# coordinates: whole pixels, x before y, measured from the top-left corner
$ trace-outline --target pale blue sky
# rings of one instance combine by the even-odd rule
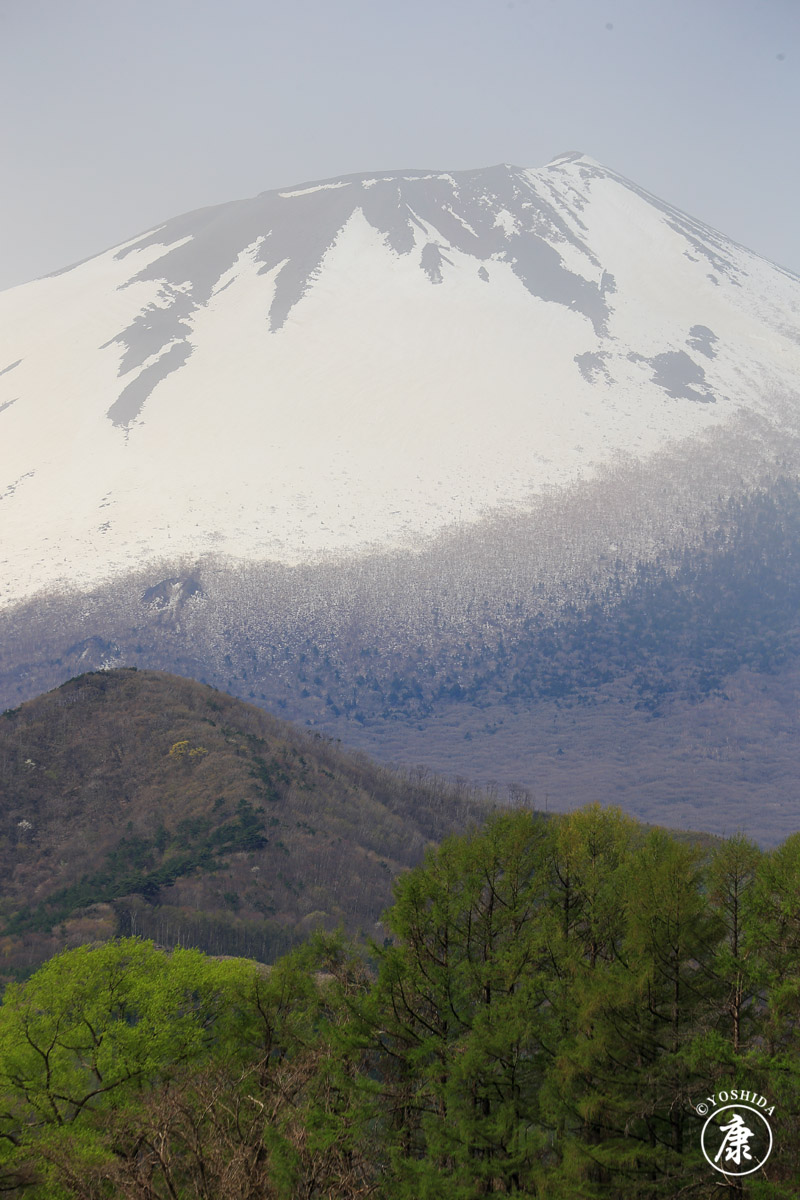
[[[0,150],[4,180],[0,193],[0,287],[7,287],[90,255],[183,211],[313,179],[401,167],[463,169],[503,162],[537,167],[565,150],[579,149],[764,255],[800,273],[800,0],[385,0],[6,0],[0,0]]]

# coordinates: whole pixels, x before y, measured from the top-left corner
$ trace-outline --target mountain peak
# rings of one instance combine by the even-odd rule
[[[788,314],[798,303],[798,282],[572,150],[538,170],[501,166],[464,171],[402,170],[310,182],[179,216],[63,274],[0,295],[0,418],[3,422],[6,552],[3,599],[10,603],[58,581],[96,581],[151,556],[222,554],[249,561],[312,562],[322,557],[418,545],[455,524],[474,525],[491,513],[528,510],[532,498],[610,468],[621,454],[643,461],[676,441],[727,424],[743,407],[771,420],[767,394],[792,391],[800,366]],[[141,495],[147,495],[147,538],[142,531]]]
[[[547,163],[548,166],[556,165],[562,163],[575,162],[588,157],[580,150],[570,150],[558,154]],[[586,159],[594,165],[597,165],[593,159]]]

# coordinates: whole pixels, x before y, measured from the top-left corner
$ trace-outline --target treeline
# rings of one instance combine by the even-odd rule
[[[612,688],[643,710],[659,714],[672,699],[696,704],[724,690],[727,678],[742,668],[771,674],[798,656],[797,612],[800,601],[800,501],[796,481],[778,477],[769,486],[723,502],[701,532],[654,560],[648,553],[633,558],[604,551],[605,539],[581,568],[582,585],[557,586],[558,567],[539,577],[531,566],[532,538],[517,547],[523,575],[496,595],[487,594],[498,578],[508,582],[506,571],[490,571],[468,600],[456,583],[454,569],[437,571],[438,590],[398,582],[393,604],[370,618],[340,615],[339,626],[331,637],[331,591],[337,596],[342,583],[331,580],[320,612],[304,624],[285,618],[285,627],[263,629],[264,613],[237,614],[233,600],[224,605],[232,632],[223,652],[208,645],[200,676],[291,716],[334,728],[340,717],[366,725],[377,720],[424,720],[452,702],[482,706],[494,703],[591,705]],[[366,607],[369,602],[354,582],[351,592]],[[208,636],[198,627],[197,646]],[[345,597],[335,603],[346,611]],[[317,592],[309,579],[309,596]]]
[[[528,515],[499,515],[476,527],[458,526],[419,550],[302,565],[255,564],[231,570],[215,559],[167,565],[110,583],[93,594],[90,611],[77,595],[44,594],[0,617],[0,694],[8,705],[87,667],[126,662],[163,667],[204,680],[291,717],[334,729],[340,717],[366,723],[398,716],[420,721],[452,700],[483,704],[510,696],[516,704],[542,700],[585,704],[608,680],[623,680],[646,709],[675,696],[702,699],[740,665],[768,671],[780,666],[800,587],[797,550],[800,513],[793,445],[761,427],[718,434],[717,451],[663,458],[659,464],[619,466],[593,482],[537,500]]]
[[[494,816],[483,830],[452,838],[397,881],[384,944],[361,949],[324,934],[266,969],[246,960],[213,960],[190,948],[166,953],[135,938],[69,951],[49,961],[26,984],[9,986],[0,1013],[0,1189],[39,1200],[98,1200],[102,1197],[251,1200],[470,1200],[489,1195],[574,1200],[739,1196],[785,1200],[796,1195],[800,1168],[800,834],[767,854],[739,836],[709,848],[640,826],[616,811],[594,807],[551,822],[523,810]],[[743,1089],[767,1099],[775,1147],[764,1168],[737,1179],[721,1175],[702,1157],[700,1141],[706,1098]]]
[[[407,584],[401,604],[417,603],[414,619],[403,621],[391,606],[385,619],[349,621],[329,637],[329,607],[307,630],[293,629],[290,652],[281,657],[282,632],[259,637],[276,657],[267,664],[251,646],[258,626],[257,615],[234,637],[236,651],[227,665],[219,661],[210,676],[232,691],[281,708],[294,718],[311,715],[320,724],[343,717],[365,724],[378,719],[426,719],[444,704],[535,703],[593,704],[603,689],[616,684],[641,708],[657,713],[672,698],[696,703],[724,689],[726,679],[742,667],[763,673],[774,672],[799,653],[797,614],[800,598],[800,497],[795,479],[776,478],[769,486],[720,503],[714,517],[679,550],[676,546],[653,561],[649,554],[616,557],[597,548],[581,567],[583,586],[557,586],[559,569],[518,578],[499,595],[486,596],[478,586],[469,601],[459,593],[454,571],[438,571],[439,588],[431,594]],[[529,570],[536,553],[529,530],[527,543],[517,546],[522,571]],[[487,578],[506,579],[504,571],[494,570]]]
[[[718,527],[669,565],[640,563],[634,572],[622,563],[608,575],[603,595],[565,606],[557,616],[537,607],[526,592],[504,607],[500,619],[493,613],[466,631],[440,629],[435,657],[425,643],[389,654],[377,647],[351,648],[349,665],[344,652],[322,654],[313,645],[299,658],[298,682],[326,697],[329,710],[359,719],[401,715],[411,718],[429,715],[442,701],[484,704],[490,701],[596,703],[599,690],[621,680],[635,705],[656,713],[670,698],[697,702],[724,689],[726,679],[743,666],[760,673],[775,672],[800,651],[797,616],[800,599],[800,499],[796,487],[777,483],[770,494],[756,493],[745,501],[730,501]],[[347,693],[337,682],[346,677]]]

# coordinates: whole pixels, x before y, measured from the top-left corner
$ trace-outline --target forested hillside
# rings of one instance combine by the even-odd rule
[[[800,924],[800,835],[768,854],[738,836],[709,850],[642,827],[615,811],[594,807],[551,822],[522,811],[493,816],[484,830],[449,838],[420,865],[397,879],[385,940],[366,949],[324,934],[267,970],[243,961],[212,961],[193,951],[162,952],[133,939],[63,953],[23,984],[9,986],[0,1013],[0,1154],[4,1190],[36,1200],[155,1200],[224,1197],[228,1200],[475,1200],[488,1194],[552,1200],[648,1200],[729,1196],[790,1200],[800,1177],[800,1026],[798,1019]],[[718,1145],[722,1121],[714,1097],[746,1089],[770,1122],[775,1142],[765,1167],[737,1180],[716,1170],[700,1153],[706,1106]],[[756,1165],[767,1149],[763,1137],[751,1144]]]
[[[425,771],[391,772],[323,737],[303,732],[213,688],[158,672],[119,670],[87,674],[0,717],[0,976],[24,973],[59,949],[122,932],[154,937],[163,946],[189,944],[213,953],[243,954],[269,962],[317,926],[370,933],[390,900],[393,876],[420,861],[426,847],[486,814],[486,801],[465,786],[447,784]]]

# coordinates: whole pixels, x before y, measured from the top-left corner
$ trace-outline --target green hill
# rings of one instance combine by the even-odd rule
[[[427,846],[485,816],[487,799],[462,785],[449,785],[420,768],[398,775],[320,735],[309,734],[210,687],[160,672],[123,669],[84,674],[0,717],[0,972],[6,977],[23,974],[61,948],[122,933],[143,934],[164,945],[192,944],[215,954],[243,954],[268,962],[316,926],[372,933],[390,900],[393,877],[420,861]]]

